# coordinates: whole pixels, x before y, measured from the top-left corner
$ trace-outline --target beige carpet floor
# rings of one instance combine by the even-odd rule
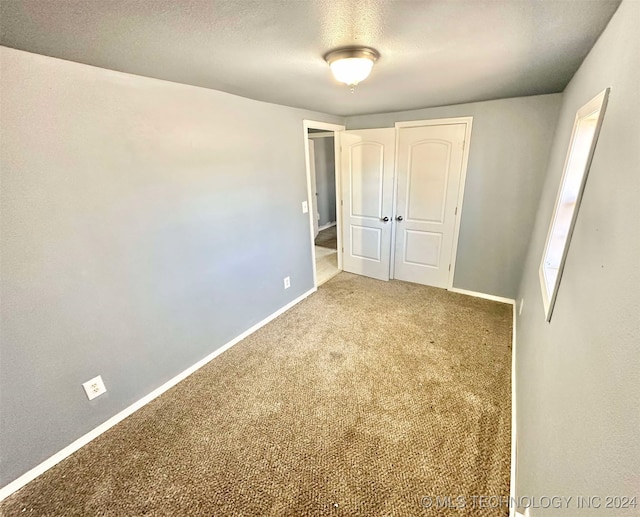
[[[144,515],[285,516],[507,515],[506,508],[453,510],[421,505],[424,496],[508,495],[510,450],[510,368],[512,311],[511,306],[399,281],[382,282],[341,272],[304,301],[203,367],[197,372],[5,500],[0,507],[2,515],[84,515],[135,516]]]

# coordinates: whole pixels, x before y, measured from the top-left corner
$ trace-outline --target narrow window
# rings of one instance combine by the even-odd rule
[[[542,295],[547,321],[550,321],[558,291],[570,242],[585,184],[605,110],[609,92],[607,88],[577,111],[559,190],[539,272],[542,290]]]

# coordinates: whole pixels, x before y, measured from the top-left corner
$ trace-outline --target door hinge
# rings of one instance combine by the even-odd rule
[[[343,200],[340,200],[341,206],[343,206]]]
[[[454,215],[457,215],[458,207],[455,207],[455,210]]]
[[[448,270],[451,271],[451,264],[449,264],[449,266]]]
[[[466,140],[463,140],[462,145],[462,150],[464,151],[466,143]]]

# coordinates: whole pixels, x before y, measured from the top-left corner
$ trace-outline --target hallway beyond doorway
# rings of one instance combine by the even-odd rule
[[[319,232],[315,240],[316,270],[316,274],[317,286],[321,285],[336,275],[339,271],[337,257],[337,230],[335,225]]]

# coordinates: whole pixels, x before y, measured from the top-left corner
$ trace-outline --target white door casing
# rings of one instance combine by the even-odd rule
[[[464,159],[464,146],[467,124],[461,123],[398,128],[397,190],[395,220],[394,278],[444,288],[450,287],[452,249],[456,242],[459,192]]]
[[[350,272],[383,280],[389,280],[390,263],[395,145],[395,128],[346,131],[340,132],[342,181],[343,245],[343,269]]]
[[[334,124],[323,122],[304,119],[302,126],[302,133],[304,145],[304,155],[307,190],[307,203],[312,206],[313,190],[311,183],[311,178],[309,152],[309,147],[306,143],[309,139],[309,129],[318,129],[333,132],[335,136],[334,142],[336,195],[336,202],[341,198],[341,172],[340,168],[341,164],[340,155],[340,140],[337,135],[346,128],[344,125]],[[308,210],[309,227],[310,237],[310,253],[313,272],[314,284],[314,289],[317,288],[317,278],[315,248],[314,242],[315,238],[313,220],[313,212]],[[337,209],[337,240],[338,248],[337,253],[338,269],[342,270],[343,255],[342,250],[342,228],[343,224],[341,211]]]

